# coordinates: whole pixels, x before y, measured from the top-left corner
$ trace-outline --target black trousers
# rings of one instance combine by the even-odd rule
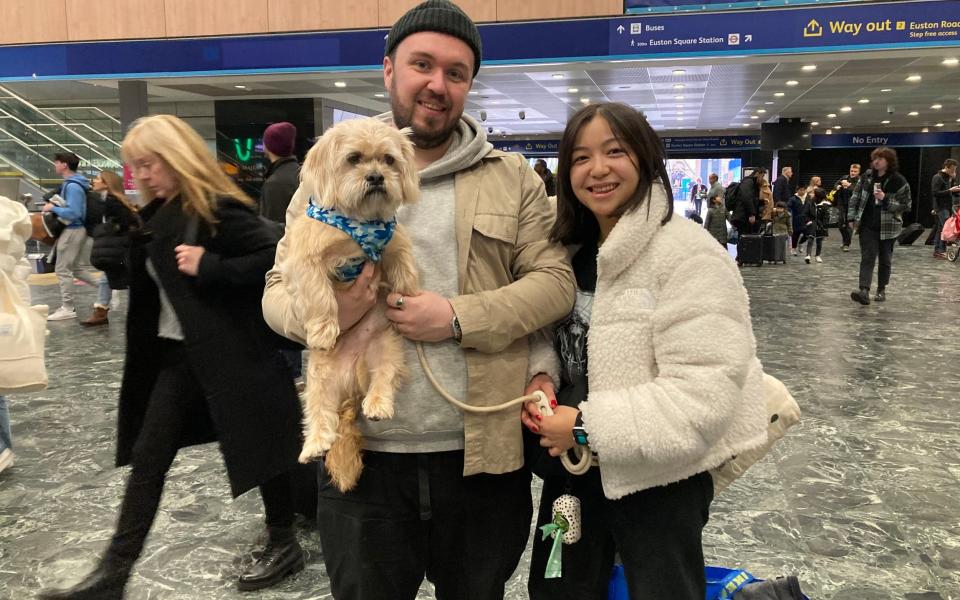
[[[892,256],[896,239],[880,240],[880,231],[864,228],[860,228],[859,241],[861,252],[861,258],[859,276],[859,288],[864,289],[870,289],[873,276],[874,265],[879,261],[877,289],[884,290],[889,283],[892,267]]]
[[[333,597],[339,600],[414,600],[424,577],[434,584],[438,600],[503,600],[505,583],[516,569],[528,539],[532,514],[531,477],[527,469],[501,475],[463,476],[463,451],[413,454],[364,452],[364,469],[356,488],[347,493],[338,492],[321,469],[318,526]]]
[[[115,534],[107,552],[107,558],[129,564],[138,559],[158,509],[167,473],[178,451],[179,445],[179,432],[187,428],[187,424],[196,419],[209,419],[206,403],[200,385],[186,361],[181,345],[174,342],[161,342],[159,346],[158,359],[164,364],[151,394],[142,429],[134,447],[131,473],[128,479]],[[268,527],[286,529],[293,526],[294,516],[290,477],[287,472],[271,479],[260,486]]]
[[[563,493],[570,493],[580,499],[582,516],[582,537],[577,543],[562,546],[562,577],[545,580],[544,573],[553,539],[542,541],[540,534],[535,537],[528,587],[531,600],[606,600],[615,553],[619,553],[625,572],[631,599],[703,600],[706,592],[702,543],[702,531],[707,522],[713,495],[713,482],[709,473],[704,472],[679,482],[634,493],[617,500],[609,500],[603,494],[599,470],[595,467],[583,476],[545,479],[537,523],[537,528],[552,521],[552,502]]]

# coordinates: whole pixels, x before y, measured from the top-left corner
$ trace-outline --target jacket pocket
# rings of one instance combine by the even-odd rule
[[[514,215],[492,214],[478,214],[474,216],[473,229],[485,237],[511,244],[516,244],[518,229],[517,217]]]

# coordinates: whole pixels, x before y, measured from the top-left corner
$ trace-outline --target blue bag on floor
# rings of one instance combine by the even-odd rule
[[[750,582],[758,581],[751,574],[743,570],[706,566],[705,571],[707,586],[705,600],[726,600],[732,598],[734,593]],[[615,564],[608,589],[608,600],[630,600],[623,565]]]

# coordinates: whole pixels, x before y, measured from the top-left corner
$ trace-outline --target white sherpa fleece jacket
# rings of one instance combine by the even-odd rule
[[[580,405],[591,448],[598,454],[603,488],[607,498],[618,499],[630,493],[675,482],[717,466],[737,454],[767,442],[767,415],[762,393],[762,366],[757,358],[746,290],[735,262],[700,225],[675,216],[661,227],[667,208],[665,190],[658,184],[641,207],[622,216],[599,250],[598,275],[588,339],[589,389],[587,400]]]

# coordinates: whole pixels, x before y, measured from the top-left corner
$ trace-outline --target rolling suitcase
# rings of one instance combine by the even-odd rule
[[[898,242],[900,246],[912,245],[920,236],[924,230],[921,224],[917,223],[913,223],[903,228],[903,229],[898,238]]]
[[[784,234],[778,235],[771,234],[763,236],[763,259],[765,262],[786,264],[787,248],[790,237]]]
[[[742,264],[759,266],[763,266],[763,236],[756,234],[745,234],[740,236],[737,247],[737,253],[738,261]]]

